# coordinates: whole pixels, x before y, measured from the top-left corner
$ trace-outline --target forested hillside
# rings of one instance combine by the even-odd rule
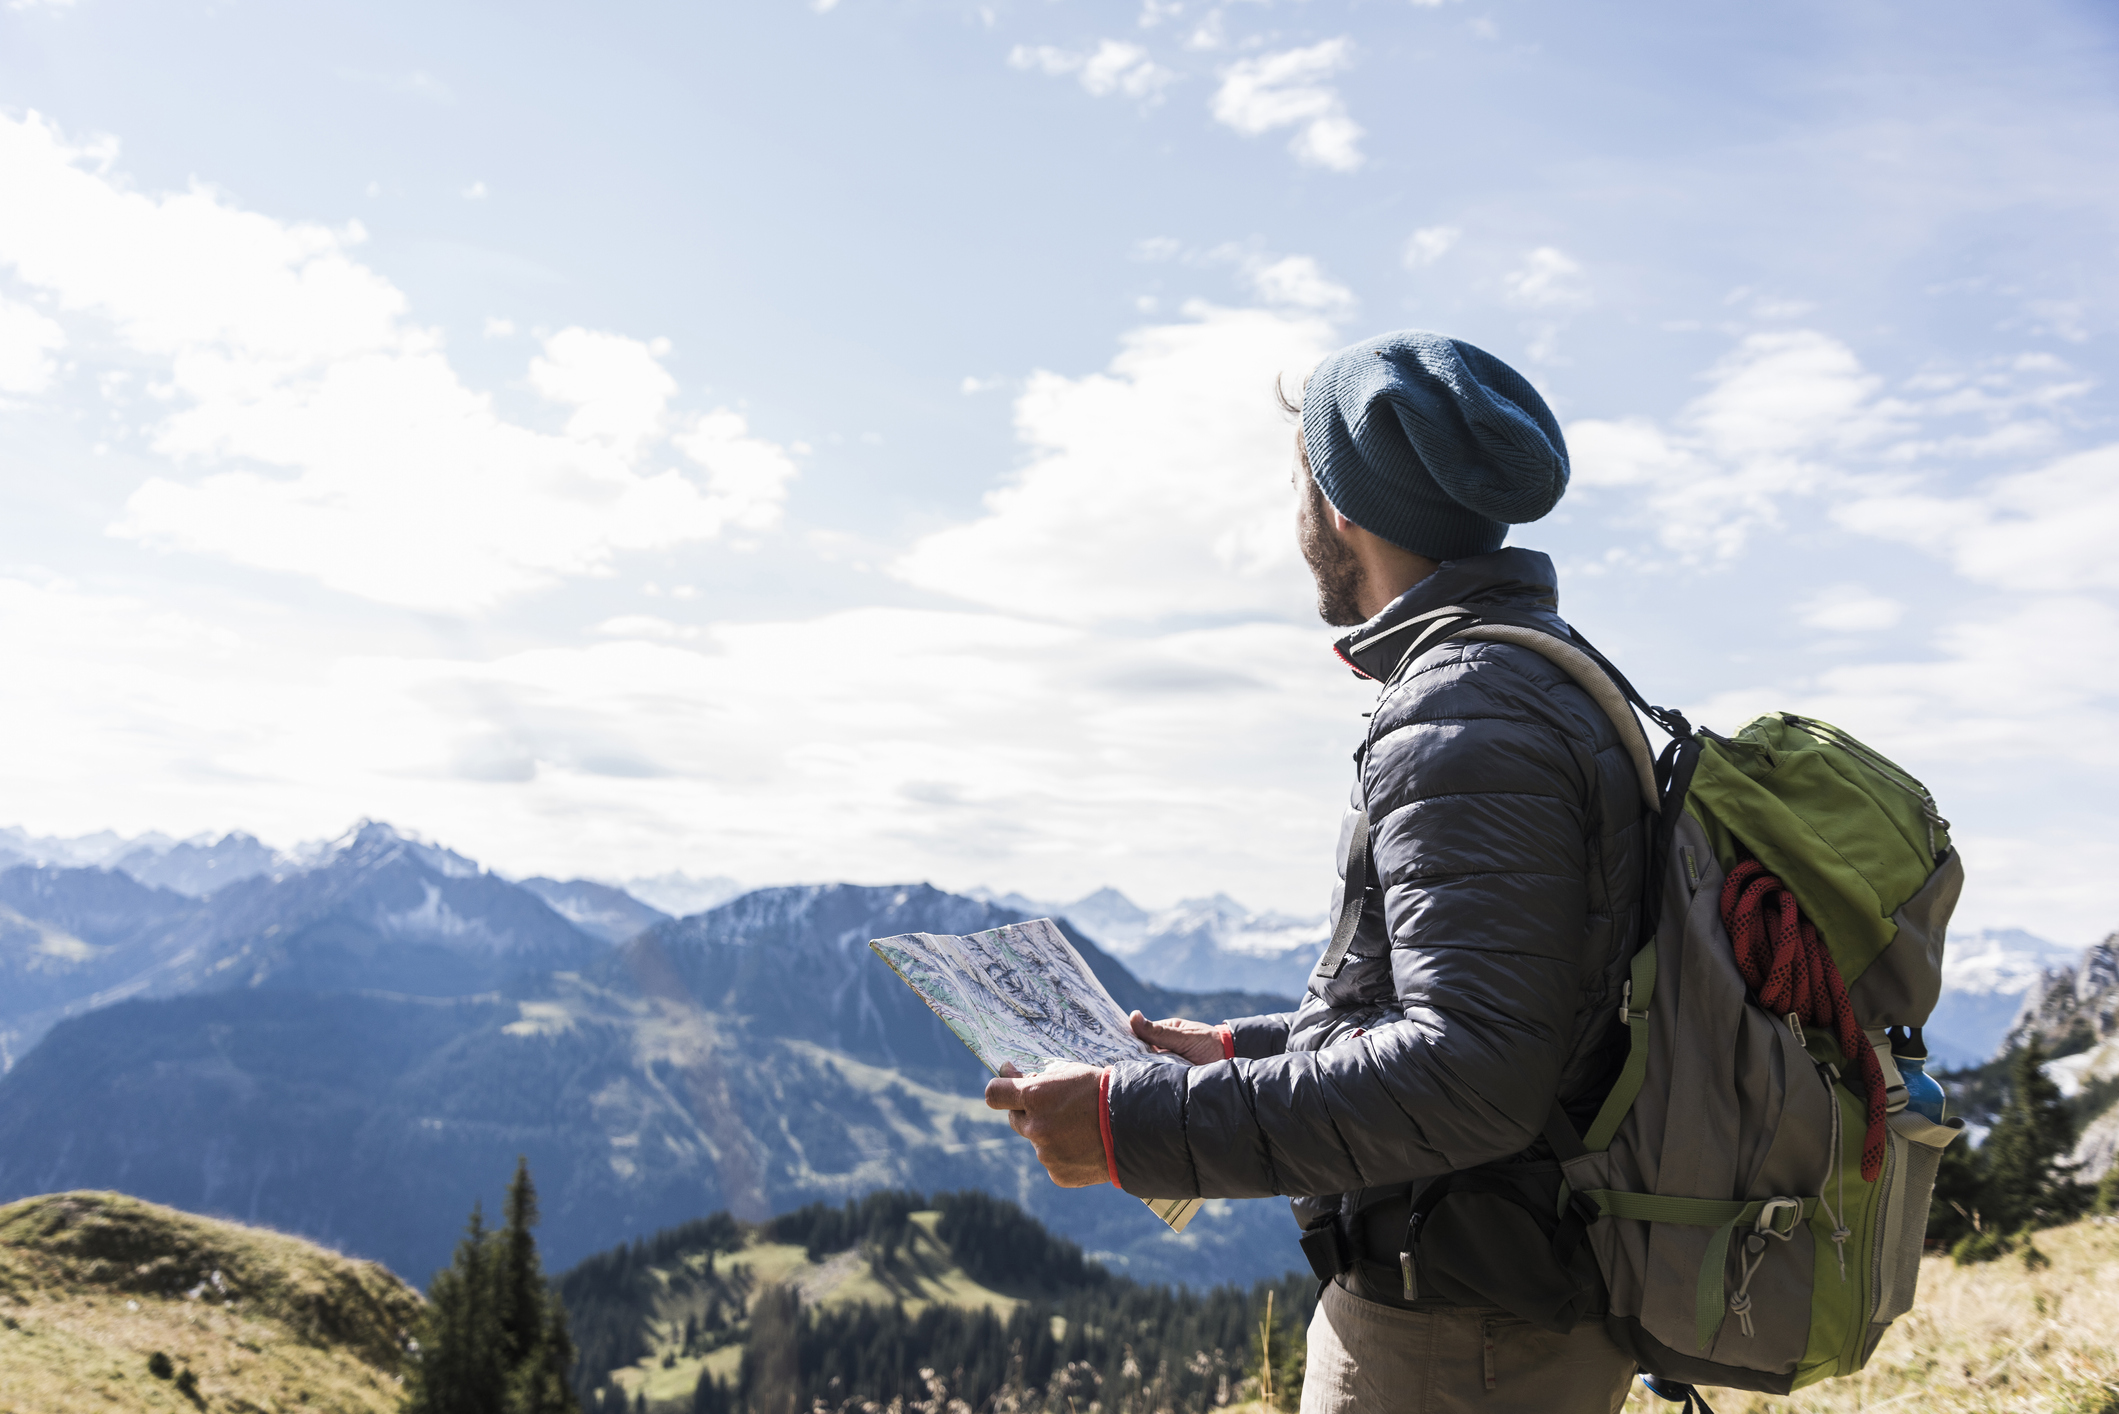
[[[577,1383],[590,1410],[696,1410],[716,1414],[751,1408],[857,1408],[868,1402],[961,1400],[974,1409],[1204,1409],[1255,1393],[1267,1296],[1273,1295],[1275,1376],[1283,1390],[1299,1386],[1301,1344],[1317,1285],[1308,1276],[1196,1292],[1147,1285],[1111,1274],[1012,1204],[976,1191],[938,1195],[886,1190],[840,1208],[819,1204],[754,1225],[722,1213],[589,1258],[556,1280],[580,1350]]]

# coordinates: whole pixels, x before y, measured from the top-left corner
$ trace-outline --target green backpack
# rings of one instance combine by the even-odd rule
[[[1962,1120],[1937,1123],[1909,1107],[1885,1029],[1923,1026],[1939,995],[1946,924],[1963,885],[1963,868],[1929,792],[1892,763],[1835,727],[1791,713],[1759,718],[1732,738],[1691,728],[1680,714],[1648,705],[1585,639],[1556,637],[1538,620],[1457,607],[1437,613],[1408,658],[1453,638],[1504,641],[1535,650],[1566,671],[1611,718],[1631,751],[1655,830],[1643,933],[1620,1009],[1631,1040],[1622,1073],[1587,1132],[1577,1138],[1563,1116],[1547,1128],[1563,1173],[1557,1217],[1582,1226],[1603,1278],[1607,1330],[1660,1380],[1780,1393],[1862,1369],[1889,1324],[1912,1306],[1935,1173]],[[1640,708],[1673,738],[1658,760],[1629,704]]]

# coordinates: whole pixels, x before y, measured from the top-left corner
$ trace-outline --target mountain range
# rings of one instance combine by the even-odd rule
[[[998,894],[984,889],[971,890],[972,895],[1033,916],[1063,917],[1086,932],[1143,979],[1167,986],[1194,989],[1230,989],[1299,995],[1329,933],[1323,914],[1308,918],[1280,913],[1253,911],[1226,894],[1184,900],[1167,909],[1147,910],[1108,886],[1068,903],[1036,900],[1017,893]]]
[[[1222,895],[1151,912],[1109,888],[1060,905],[1014,895],[836,884],[757,889],[681,916],[608,881],[505,878],[442,846],[371,821],[335,841],[280,853],[241,833],[192,841],[104,836],[62,842],[0,830],[0,924],[0,1199],[91,1186],[301,1232],[419,1279],[444,1261],[468,1200],[527,1153],[546,1196],[547,1242],[559,1262],[721,1206],[752,1222],[800,1204],[888,1187],[981,1189],[1009,1196],[1116,1268],[1147,1280],[1250,1280],[1298,1265],[1287,1215],[1278,1203],[1213,1203],[1181,1238],[1162,1232],[1132,1200],[1106,1189],[1059,1193],[978,1094],[983,1075],[968,1053],[865,947],[869,938],[907,931],[967,932],[1038,915],[1057,917],[1122,1006],[1210,1019],[1290,1006],[1323,937],[1320,921],[1251,912]],[[2102,966],[2015,930],[1952,939],[1943,1003],[1926,1033],[1942,1066],[1984,1059],[2022,1015],[2066,1019],[2055,1073],[2084,1084],[2119,1066]],[[664,876],[662,899],[711,894],[716,882]]]
[[[201,899],[229,884],[260,876],[281,876],[306,870],[346,847],[364,828],[358,826],[338,839],[306,842],[280,851],[241,831],[178,840],[155,831],[130,838],[108,831],[75,837],[33,835],[17,827],[0,828],[0,870],[23,864],[77,868],[96,867],[122,873],[142,883]],[[738,882],[725,876],[668,872],[607,881],[526,879],[520,881],[542,896],[558,893],[576,901],[570,905],[593,913],[616,910],[611,920],[583,925],[592,933],[615,932],[621,919],[644,919],[611,939],[618,942],[661,918],[699,912],[744,891]],[[420,846],[418,837],[392,830],[401,839]],[[553,907],[573,919],[569,906],[555,902]]]
[[[95,1187],[304,1234],[419,1279],[445,1261],[469,1201],[526,1153],[544,1194],[545,1241],[556,1263],[720,1207],[754,1221],[794,1206],[890,1186],[981,1189],[1014,1197],[1115,1266],[1151,1280],[1248,1280],[1298,1264],[1290,1222],[1280,1204],[1216,1204],[1176,1238],[1121,1193],[1052,1189],[1030,1151],[977,1096],[985,1076],[969,1053],[865,946],[870,938],[908,931],[969,932],[1023,919],[1023,912],[921,886],[825,885],[758,890],[680,920],[577,881],[509,881],[452,852],[371,822],[307,859],[225,884],[201,900],[104,867],[25,863],[0,872],[0,1027],[16,1060],[0,1081],[0,1198]],[[1284,997],[1177,993],[1146,982],[1070,926],[1070,936],[1119,1003],[1157,1014],[1231,1015],[1288,1006]],[[626,916],[657,920],[617,944]]]
[[[1225,894],[1186,899],[1168,908],[1148,909],[1108,886],[1067,902],[978,887],[965,896],[1029,916],[1065,917],[1143,981],[1172,989],[1298,995],[1326,936],[1325,918],[1254,910]],[[277,852],[244,833],[179,841],[157,833],[128,838],[108,832],[68,839],[0,828],[0,870],[11,864],[105,868],[150,886],[202,900],[230,882],[301,872],[343,851],[360,833]],[[1949,942],[1942,996],[1925,1034],[1937,1067],[1976,1066],[1996,1053],[2029,997],[2049,970],[2074,965],[2080,951],[2012,927],[1954,933]],[[667,873],[606,880],[528,878],[517,881],[581,931],[608,943],[619,943],[666,919],[699,913],[739,895],[742,886],[723,876]],[[0,1016],[0,1070],[26,1043]],[[437,849],[394,830],[408,844]]]

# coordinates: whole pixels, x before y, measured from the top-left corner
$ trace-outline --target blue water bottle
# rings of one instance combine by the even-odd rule
[[[1909,1107],[1938,1125],[1943,1122],[1946,1111],[1946,1094],[1939,1082],[1924,1071],[1928,1053],[1919,1026],[1906,1033],[1895,1027],[1890,1030],[1893,1059],[1906,1087]]]

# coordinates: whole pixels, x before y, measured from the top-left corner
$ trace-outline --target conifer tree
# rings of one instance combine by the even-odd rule
[[[506,1227],[489,1233],[477,1204],[451,1266],[438,1273],[431,1284],[422,1355],[414,1374],[407,1414],[578,1414],[578,1401],[567,1379],[575,1356],[563,1307],[546,1286],[532,1231],[538,1219],[536,1195],[525,1160],[520,1158],[506,1200]]]
[[[430,1287],[428,1312],[420,1360],[414,1369],[407,1414],[503,1414],[508,1372],[495,1311],[491,1238],[484,1226],[481,1206],[475,1203],[463,1238],[458,1243],[453,1264],[436,1275]]]
[[[539,1339],[523,1363],[516,1370],[508,1404],[508,1414],[576,1414],[579,1405],[568,1380],[575,1353],[567,1327],[565,1309],[555,1295],[545,1300],[544,1322]]]
[[[1975,1223],[1984,1225],[1988,1219],[1987,1179],[1981,1151],[1964,1138],[1944,1148],[1932,1194],[1927,1237],[1951,1247],[1975,1232]]]
[[[746,1342],[739,1366],[739,1387],[752,1414],[795,1414],[800,1388],[799,1348],[803,1319],[796,1289],[778,1283],[761,1289],[751,1307],[750,1339]]]
[[[2013,1231],[2046,1219],[2071,1215],[2077,1198],[2072,1165],[2063,1162],[2076,1143],[2074,1120],[2056,1084],[2043,1072],[2047,1054],[2035,1035],[2016,1053],[2011,1066],[2011,1100],[1984,1146],[1985,1194],[1989,1225],[2001,1231]]]
[[[524,1156],[518,1156],[518,1166],[506,1192],[505,1227],[500,1235],[498,1308],[497,1315],[507,1361],[512,1369],[531,1359],[543,1337],[546,1319],[546,1289],[532,1231],[539,1219],[537,1196]]]

